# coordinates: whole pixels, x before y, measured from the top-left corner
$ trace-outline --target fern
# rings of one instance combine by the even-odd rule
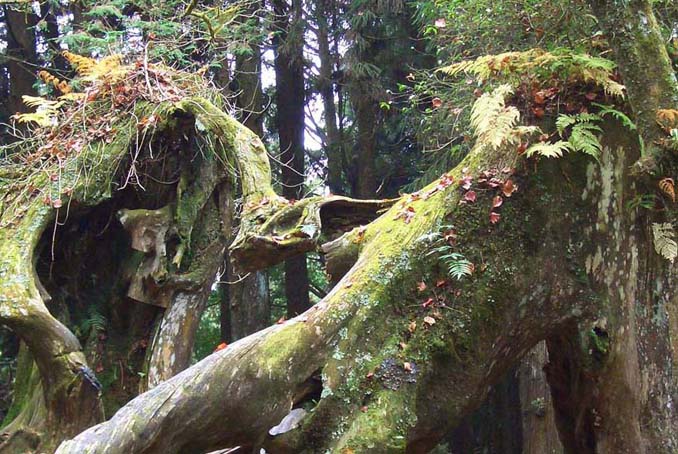
[[[452,247],[446,244],[433,249],[426,255],[432,255],[434,254],[439,255],[439,260],[445,265],[450,276],[460,281],[463,277],[472,275],[474,268],[473,263],[466,259],[464,255],[456,252],[452,252]]]
[[[637,131],[637,126],[627,115],[620,111],[609,105],[605,105],[597,103],[593,103],[593,105],[599,108],[598,115],[602,117],[609,115],[617,120],[625,127],[630,131]]]
[[[602,149],[602,145],[595,133],[602,133],[602,129],[597,125],[589,121],[582,121],[574,125],[571,131],[569,142],[574,150],[582,152],[591,156],[597,160]]]
[[[448,268],[448,272],[454,279],[460,280],[466,276],[470,276],[473,272],[474,267],[472,263],[465,258],[461,253],[450,253],[441,256],[440,259]]]
[[[80,324],[80,332],[85,333],[96,332],[105,330],[107,325],[107,321],[106,317],[99,312],[95,307],[90,307],[88,311],[88,317],[83,320]]]
[[[536,154],[537,155],[549,158],[559,158],[563,156],[565,152],[572,151],[572,146],[569,142],[560,140],[554,143],[547,143],[545,142],[532,145],[527,149],[525,154],[529,158]]]
[[[532,126],[516,126],[520,118],[520,112],[513,106],[505,106],[505,98],[513,93],[513,89],[508,85],[501,85],[490,93],[485,93],[474,103],[471,113],[471,124],[478,139],[477,146],[489,146],[495,149],[506,143],[518,144],[524,136],[538,132],[539,128]]]
[[[674,238],[674,231],[672,223],[652,223],[653,241],[656,252],[672,263],[678,255],[678,245]]]
[[[58,101],[50,100],[40,97],[36,97],[25,95],[21,98],[27,107],[35,108],[36,112],[17,114],[12,117],[20,123],[34,123],[41,127],[46,127],[55,126],[57,122],[56,118],[60,107],[64,105],[64,100]]]
[[[105,57],[99,60],[82,56],[66,51],[62,52],[66,59],[76,70],[79,75],[86,81],[105,81],[112,83],[122,80],[128,71],[122,64],[122,59],[120,55],[116,54]]]
[[[552,52],[547,52],[540,49],[534,49],[523,52],[509,52],[496,55],[490,55],[482,56],[474,60],[464,61],[443,67],[437,70],[448,75],[455,76],[463,72],[474,75],[481,81],[485,81],[493,77],[510,82],[520,83],[520,76],[528,75],[544,81],[556,74],[565,80],[581,83],[592,83],[602,88],[607,94],[618,97],[623,98],[625,87],[613,79],[614,71],[616,67],[615,63],[610,60],[585,54],[576,53],[567,49],[557,49]]]

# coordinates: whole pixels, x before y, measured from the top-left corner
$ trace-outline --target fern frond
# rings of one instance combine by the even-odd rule
[[[572,146],[569,142],[560,140],[554,143],[538,143],[531,146],[526,150],[525,154],[528,158],[536,155],[551,158],[560,158],[565,153],[572,150]]]
[[[440,257],[441,261],[447,266],[449,275],[460,281],[463,277],[472,275],[475,266],[460,253],[449,253],[451,254],[446,254]]]
[[[580,151],[593,157],[598,160],[602,147],[602,146],[595,132],[602,132],[602,129],[597,125],[587,122],[583,122],[581,123],[577,123],[572,129],[569,141],[575,151]]]
[[[76,69],[77,73],[87,81],[103,80],[111,82],[116,82],[123,78],[128,70],[122,64],[122,59],[121,55],[117,54],[107,56],[97,61],[95,59],[78,55],[64,50],[63,54],[67,61]]]
[[[616,64],[610,60],[585,54],[575,53],[568,49],[557,49],[550,53],[540,49],[533,49],[523,52],[508,52],[496,55],[490,55],[482,56],[474,60],[464,61],[440,68],[438,71],[451,76],[455,76],[463,72],[477,77],[481,82],[493,77],[500,76],[518,83],[520,75],[531,75],[543,79],[548,79],[555,74],[566,80],[576,83],[591,83],[600,87],[608,94],[612,96],[623,98],[625,94],[625,87],[613,79]]]
[[[56,125],[56,117],[60,108],[64,103],[64,101],[60,101],[48,100],[44,98],[25,95],[21,98],[27,107],[35,108],[36,112],[16,114],[12,117],[20,123],[34,123],[41,127],[48,127]]]
[[[491,92],[483,94],[473,105],[471,113],[471,124],[475,131],[475,134],[478,139],[478,146],[488,145],[495,149],[502,145],[511,134],[514,127],[520,119],[520,113],[514,106],[505,106],[505,97],[513,93],[512,88],[508,85],[502,85]]]
[[[678,255],[678,244],[674,239],[674,231],[672,223],[653,223],[652,226],[654,247],[656,252],[672,263]]]
[[[575,124],[577,121],[576,117],[571,115],[561,114],[563,115],[559,115],[555,122],[558,133],[562,136],[567,128]]]
[[[592,104],[600,109],[597,114],[602,117],[607,115],[611,116],[620,122],[621,122],[624,127],[631,131],[637,131],[637,125],[624,113],[616,109],[612,106],[595,103]]]

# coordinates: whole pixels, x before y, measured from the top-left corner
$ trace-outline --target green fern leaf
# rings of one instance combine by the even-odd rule
[[[592,156],[598,160],[602,147],[602,146],[595,132],[602,132],[602,130],[599,126],[586,122],[576,124],[572,129],[571,135],[569,141],[575,151],[580,151]]]
[[[564,114],[560,114],[556,120],[556,126],[558,133],[562,136],[565,130],[570,126],[574,125],[577,121],[575,116]]]
[[[531,146],[527,149],[525,154],[529,158],[536,154],[537,155],[549,158],[558,158],[562,157],[564,153],[572,150],[572,146],[569,142],[561,140],[555,143],[538,143]]]

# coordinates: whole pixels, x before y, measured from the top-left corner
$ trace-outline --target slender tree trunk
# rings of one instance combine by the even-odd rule
[[[332,54],[330,44],[329,19],[333,4],[330,0],[320,0],[316,7],[316,19],[318,30],[317,34],[320,64],[319,75],[319,91],[323,101],[325,127],[326,131],[326,141],[325,145],[327,158],[327,183],[331,193],[336,194],[341,194],[345,193],[342,175],[342,171],[344,163],[344,153],[341,132],[337,124],[337,117],[333,77],[336,67],[334,63],[337,56]]]
[[[230,259],[227,257],[224,264],[225,272],[221,286],[222,296],[221,308],[222,312],[222,337],[224,341],[231,342],[264,328],[270,324],[270,307],[268,277],[267,271],[255,271],[246,276],[242,277],[235,273]],[[259,137],[263,139],[264,133],[263,123],[264,107],[263,93],[261,85],[261,47],[256,43],[250,43],[251,54],[236,56],[234,77],[237,82],[237,95],[236,104],[239,112],[239,120]],[[255,16],[257,3],[253,3],[249,11],[251,15]]]
[[[371,90],[367,89],[368,80],[353,81],[350,93],[352,103],[355,114],[356,140],[354,147],[355,180],[352,193],[354,197],[370,199],[376,197],[377,187],[377,177],[375,163],[377,147],[376,134],[378,127],[378,105],[371,95]]]
[[[305,154],[304,150],[305,114],[305,97],[303,51],[303,39],[304,29],[302,21],[302,0],[293,0],[290,5],[284,0],[274,0],[273,4],[278,32],[274,45],[276,53],[275,58],[277,119],[280,152],[282,195],[291,200],[300,200],[304,194],[304,186]],[[287,300],[287,312],[290,317],[301,313],[310,307],[308,273],[305,256],[296,256],[285,261],[285,293]]]

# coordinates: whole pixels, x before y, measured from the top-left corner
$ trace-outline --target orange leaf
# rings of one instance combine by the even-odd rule
[[[216,352],[224,349],[228,347],[228,344],[224,342],[222,342],[215,348],[214,352]]]
[[[676,197],[675,184],[673,179],[668,177],[659,181],[658,185],[661,191],[669,197],[674,203],[676,201]]]

